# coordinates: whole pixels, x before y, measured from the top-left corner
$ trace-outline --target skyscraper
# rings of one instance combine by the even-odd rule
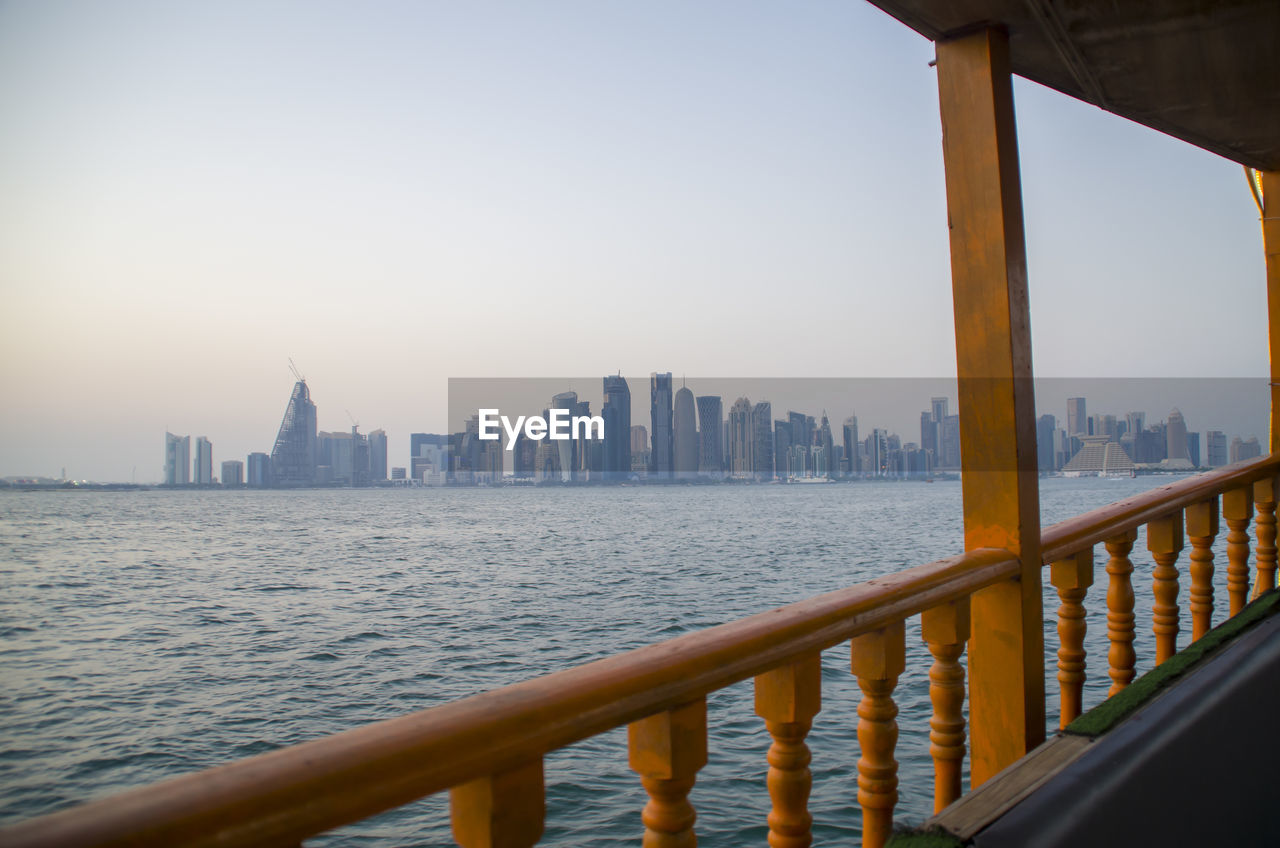
[[[723,447],[721,443],[723,420],[722,400],[720,396],[698,396],[696,401],[699,423],[699,471],[705,474],[718,475],[723,469],[722,465]]]
[[[388,445],[386,433],[380,428],[369,433],[368,438],[369,460],[369,480],[375,483],[387,480],[388,452]]]
[[[762,480],[773,479],[774,472],[772,412],[770,401],[758,402],[752,409],[751,416],[752,440],[752,470],[755,477]]]
[[[1187,431],[1183,415],[1175,407],[1167,418],[1166,440],[1167,446],[1166,455],[1169,460],[1189,460],[1187,438]]]
[[[752,405],[748,398],[739,397],[730,409],[728,420],[728,470],[734,476],[740,477],[750,475],[753,469],[754,450],[752,445],[754,433],[752,422]]]
[[[221,484],[225,487],[237,487],[243,485],[244,462],[237,460],[228,460],[221,463]]]
[[[675,393],[673,415],[673,437],[674,471],[677,478],[688,479],[696,476],[698,469],[699,446],[698,441],[696,407],[693,393],[685,385]]]
[[[604,422],[604,445],[603,468],[605,479],[625,479],[631,474],[631,394],[626,380],[620,375],[603,377],[604,404],[601,411]]]
[[[298,380],[295,384],[271,453],[273,485],[287,487],[311,485],[315,477],[317,428],[317,416],[316,405],[311,401],[308,388],[304,380]]]
[[[1088,435],[1088,424],[1086,412],[1086,399],[1081,397],[1067,399],[1067,432],[1068,436]]]
[[[663,374],[651,373],[651,422],[652,448],[649,467],[650,472],[659,477],[669,478],[674,470],[673,400],[671,372]]]
[[[1037,421],[1037,445],[1038,469],[1042,472],[1051,472],[1056,470],[1054,437],[1056,430],[1056,418],[1050,414],[1040,415]]]
[[[948,397],[931,397],[931,410],[933,422],[940,424],[948,415]],[[928,447],[926,444],[921,447]]]
[[[1224,431],[1211,430],[1206,432],[1206,465],[1211,468],[1220,467],[1227,464],[1228,458],[1228,443]]]
[[[213,484],[212,465],[212,444],[204,435],[196,438],[194,466],[193,471],[194,483],[198,485],[209,485]]]
[[[856,415],[852,415],[845,419],[843,426],[843,444],[848,463],[848,472],[856,475],[862,471],[860,460],[860,449],[858,434],[858,423]]]
[[[164,481],[165,485],[183,485],[190,483],[190,436],[178,436],[165,432],[165,450]]]
[[[247,485],[259,488],[271,486],[270,469],[270,458],[265,452],[253,452],[248,455],[247,462]]]

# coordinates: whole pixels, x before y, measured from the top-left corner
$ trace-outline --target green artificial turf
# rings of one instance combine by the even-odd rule
[[[886,844],[886,848],[963,848],[965,843],[953,835],[939,828],[931,828],[927,830],[903,831],[895,832]]]
[[[1280,590],[1272,590],[1249,604],[1238,614],[1216,627],[1203,637],[1135,681],[1128,687],[1079,717],[1066,728],[1064,732],[1078,735],[1097,736],[1108,731],[1139,708],[1160,691],[1184,675],[1208,654],[1253,624],[1274,612],[1280,605]]]

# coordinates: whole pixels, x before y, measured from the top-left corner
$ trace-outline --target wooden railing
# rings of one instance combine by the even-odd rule
[[[5,846],[137,845],[295,845],[312,836],[449,788],[454,838],[464,847],[534,845],[543,833],[543,755],[583,739],[627,724],[630,765],[650,796],[642,814],[648,848],[693,845],[695,817],[687,796],[707,756],[706,695],[736,682],[754,677],[755,708],[773,739],[768,756],[769,844],[776,847],[810,845],[808,730],[821,705],[819,652],[852,639],[852,668],[863,694],[858,710],[858,799],[863,811],[863,845],[881,846],[890,833],[897,791],[895,686],[905,664],[905,620],[920,614],[922,636],[932,654],[930,744],[935,768],[935,810],[959,798],[965,746],[965,670],[960,660],[969,636],[969,597],[978,590],[1019,579],[1021,564],[1006,551],[982,548],[757,615],[438,707],[127,792],[0,831]],[[1247,527],[1257,504],[1257,593],[1275,586],[1278,453],[1164,486],[1051,527],[1042,534],[1042,556],[1060,596],[1058,672],[1064,724],[1080,713],[1084,672],[1084,598],[1093,578],[1093,547],[1107,547],[1109,668],[1114,693],[1134,678],[1132,563],[1129,558],[1138,528],[1145,525],[1154,560],[1156,662],[1173,654],[1178,625],[1178,554],[1183,546],[1183,526],[1192,543],[1190,600],[1196,638],[1209,628],[1213,607],[1211,546],[1218,531],[1219,503],[1227,523],[1230,615],[1244,606],[1249,580]]]

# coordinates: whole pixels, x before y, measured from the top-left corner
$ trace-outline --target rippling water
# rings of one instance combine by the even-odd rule
[[[723,622],[961,551],[960,485],[940,482],[837,485],[436,490],[32,492],[0,495],[0,822],[10,822],[153,781],[401,714]],[[765,843],[767,733],[753,711],[749,680],[709,696],[709,760],[692,794],[704,847]],[[636,845],[645,795],[626,764],[625,730],[617,730],[548,756],[546,845]],[[824,653],[823,707],[812,733],[816,843],[849,845],[860,832],[856,785],[858,691],[843,648]],[[932,774],[928,751],[928,657],[915,620],[908,625],[908,666],[895,695],[900,710],[901,820],[920,820],[931,811]],[[447,797],[442,794],[314,841],[318,844],[449,845]],[[1044,480],[1040,499],[1046,525],[1166,481],[1148,477],[1131,480]],[[1105,578],[1102,551],[1090,598],[1088,707],[1105,697]],[[1141,537],[1135,548],[1139,673],[1151,666],[1150,560]],[[1050,724],[1056,726],[1053,616],[1046,621]],[[1189,632],[1184,554],[1182,639]],[[1217,573],[1220,621],[1226,594],[1222,566]]]

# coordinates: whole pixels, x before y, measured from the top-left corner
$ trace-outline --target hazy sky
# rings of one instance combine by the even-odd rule
[[[288,356],[306,373],[323,429],[385,427],[391,439],[391,464],[405,465],[409,431],[444,429],[448,377],[679,372],[728,376],[949,376],[955,369],[939,116],[932,44],[869,5],[850,0],[798,3],[66,2],[0,2],[0,390],[0,474],[32,474],[147,481],[161,477],[164,430],[210,437],[216,462],[270,448],[292,385]],[[1264,273],[1258,218],[1238,165],[1029,83],[1016,84],[1037,376],[1261,376],[1267,374]]]

